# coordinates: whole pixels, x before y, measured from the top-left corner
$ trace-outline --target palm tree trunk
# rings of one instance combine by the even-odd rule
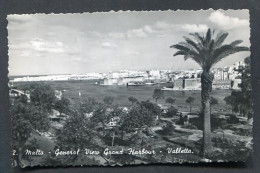
[[[201,99],[202,107],[203,125],[203,140],[202,151],[203,157],[207,157],[208,156],[212,153],[213,147],[212,148],[211,134],[211,130],[210,111],[210,93],[212,89],[212,84],[214,77],[215,76],[211,73],[204,71],[203,72],[201,78]]]
[[[211,117],[212,108],[210,103],[210,115]]]

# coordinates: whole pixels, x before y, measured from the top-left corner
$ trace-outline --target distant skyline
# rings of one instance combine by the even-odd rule
[[[229,35],[226,40],[226,44],[237,39],[243,40],[242,45],[250,47],[249,36],[250,38],[249,15],[249,10],[230,10],[226,11],[222,10],[204,10],[199,11],[176,11],[142,12],[115,12],[72,14],[45,14],[23,15],[8,15],[9,74],[10,76],[15,75],[37,75],[60,74],[83,74],[91,72],[99,72],[103,73],[125,69],[132,70],[168,69],[176,71],[184,69],[189,69],[200,68],[197,64],[191,60],[184,61],[182,56],[172,57],[176,50],[169,48],[170,46],[184,40],[182,36],[186,36],[192,32],[205,32],[209,27],[218,31],[227,31]],[[241,52],[228,57],[219,62],[215,67],[219,67],[230,66],[238,61],[243,61],[244,58],[250,55],[250,52]]]

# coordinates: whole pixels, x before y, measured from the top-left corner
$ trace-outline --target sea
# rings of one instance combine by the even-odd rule
[[[155,103],[155,99],[151,96],[153,96],[153,92],[155,88],[163,88],[165,84],[150,85],[140,86],[135,86],[113,85],[98,85],[95,83],[100,81],[98,80],[81,80],[83,81],[75,80],[69,81],[47,81],[41,82],[52,86],[55,90],[59,90],[63,91],[63,96],[75,101],[76,102],[84,99],[88,97],[93,97],[98,101],[102,102],[105,96],[110,96],[114,98],[114,104],[121,106],[130,106],[131,102],[128,99],[128,97],[132,96],[138,99],[138,101],[144,101],[149,100]],[[190,96],[195,98],[195,102],[191,105],[199,107],[201,106],[201,90],[196,90],[192,91],[164,90],[164,99],[158,99],[157,103],[162,105],[166,105],[165,101],[167,97],[171,97],[177,100],[174,105],[181,106],[188,104],[184,101]],[[218,100],[218,105],[214,106],[224,109],[230,109],[230,107],[225,103],[224,98],[231,94],[231,90],[213,90],[211,94],[214,97]],[[31,82],[14,82],[13,85],[20,89],[29,84]]]

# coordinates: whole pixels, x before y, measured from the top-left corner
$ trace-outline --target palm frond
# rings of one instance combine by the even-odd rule
[[[225,48],[221,49],[223,50],[218,50],[220,51],[216,54],[215,55],[213,58],[214,60],[212,65],[216,64],[218,62],[223,59],[223,58],[235,53],[245,51],[249,51],[249,48],[248,47],[240,46],[234,47],[230,45],[225,45]]]
[[[213,54],[213,60],[214,58],[214,57],[218,57],[220,54],[224,52],[232,49],[234,47],[230,45],[225,44],[227,45],[223,45],[219,47],[216,49],[215,50]]]
[[[174,55],[175,56],[180,55],[184,56],[185,61],[186,60],[190,58],[191,59],[198,63],[203,69],[204,70],[208,71],[215,64],[224,58],[232,54],[243,51],[247,51],[250,49],[249,48],[241,46],[237,46],[243,41],[241,40],[236,40],[232,42],[229,44],[223,44],[229,33],[223,32],[218,33],[216,37],[214,37],[215,30],[208,29],[205,36],[196,32],[197,33],[191,33],[192,38],[186,37],[184,37],[185,42],[181,42],[175,45],[170,46],[170,48],[174,48],[178,50]]]
[[[179,50],[189,52],[190,50],[190,48],[185,46],[181,43],[178,44],[170,46],[170,48],[175,48]]]
[[[244,41],[241,40],[236,40],[230,43],[231,46],[236,46]]]
[[[178,51],[172,56],[185,55],[188,53],[184,51]]]
[[[208,48],[208,46],[209,46],[211,41],[212,35],[211,29],[209,28],[206,34],[206,37],[205,42]]]
[[[201,44],[198,44],[193,41],[193,40],[189,38],[184,36],[185,41],[190,45],[198,52],[200,52],[201,46]]]
[[[215,41],[213,40],[211,40],[209,47],[209,52],[212,52],[214,48],[215,44]]]
[[[204,37],[198,33],[197,32],[195,33],[190,33],[189,35],[193,36],[201,45],[204,45]]]
[[[215,48],[217,48],[222,45],[226,38],[227,38],[228,34],[228,33],[223,32],[225,33],[222,32],[218,34],[215,39]]]

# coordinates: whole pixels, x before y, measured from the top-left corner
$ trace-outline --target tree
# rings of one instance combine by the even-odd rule
[[[101,103],[99,103],[96,107],[93,113],[93,116],[91,117],[91,121],[96,124],[101,123],[102,127],[103,134],[105,137],[105,127],[107,123],[111,120],[111,117],[108,111],[108,110],[107,106]]]
[[[125,116],[126,118],[126,112],[122,109],[124,108],[120,108],[117,106],[116,105],[110,113],[109,111],[109,117],[111,122],[112,120],[117,123],[115,125],[110,127],[112,131],[112,142],[111,146],[115,145],[114,144],[114,140],[115,134],[116,131],[121,130],[121,138],[123,141],[124,133],[124,128],[121,128],[121,125],[124,120]]]
[[[187,102],[190,106],[190,112],[191,114],[192,104],[194,102],[195,98],[190,96],[186,99],[186,104]]]
[[[76,151],[79,149],[84,151],[86,147],[94,150],[98,147],[100,150],[100,145],[99,141],[101,141],[99,135],[94,129],[94,124],[85,116],[79,112],[77,112],[74,116],[70,116],[66,121],[62,129],[58,130],[56,133],[56,148],[67,151]],[[71,155],[67,157],[66,157],[68,161],[65,163],[70,162],[74,162],[78,159],[78,155]],[[56,156],[56,161],[58,161],[58,159]]]
[[[29,140],[28,140],[24,146],[23,145],[22,151],[30,150],[31,151],[37,151],[35,150],[39,149],[39,144],[38,144],[36,139],[34,138]],[[31,163],[33,156],[25,154],[27,153],[25,152],[23,152],[21,157],[24,161],[25,160],[29,161],[29,165],[32,166],[32,163]]]
[[[83,113],[90,113],[94,111],[96,107],[99,103],[97,102],[95,98],[90,97],[85,99],[80,103],[80,112]]]
[[[217,105],[218,104],[218,100],[216,98],[212,97],[210,97],[210,116],[212,112],[212,106]]]
[[[110,96],[105,96],[103,100],[106,105],[111,106],[114,100],[114,98]]]
[[[70,102],[69,99],[68,99],[64,97],[62,97],[61,100],[57,100],[55,103],[54,107],[58,112],[59,110],[60,116],[62,113],[66,113],[69,109]]]
[[[131,96],[127,98],[129,99],[128,100],[132,103],[132,107],[134,103],[138,101],[138,99],[134,98],[136,97]]]
[[[175,102],[176,100],[171,97],[169,97],[166,99],[166,103],[172,104],[170,105],[172,106]]]
[[[164,94],[163,90],[156,88],[155,90],[154,88],[153,97],[154,98],[155,98],[157,104],[157,100],[163,98],[164,98]]]
[[[171,117],[176,115],[178,111],[175,107],[172,106],[168,108],[167,111],[166,115],[170,117]]]
[[[49,112],[51,112],[53,107],[54,107],[54,103],[56,99],[55,94],[55,93],[52,87],[46,84],[42,83],[32,83],[28,88],[30,92],[30,99],[33,104],[39,106],[45,107],[45,109]]]
[[[124,129],[124,131],[128,132],[139,129],[139,130],[146,126],[150,127],[151,126],[154,124],[155,120],[154,116],[152,116],[150,111],[148,111],[145,107],[137,106],[133,106],[129,111],[123,121],[120,127]]]
[[[48,115],[48,113],[45,108],[40,105],[35,105],[32,103],[27,101],[27,97],[22,96],[17,98],[13,99],[13,104],[10,109],[12,124],[12,143],[13,149],[17,155],[14,155],[14,159],[18,165],[20,162],[22,152],[22,148],[23,148],[26,142],[31,136],[33,133],[46,132],[49,130],[50,126],[50,121]]]
[[[92,150],[95,150],[100,151],[104,150],[103,137],[95,130],[96,124],[94,123],[97,117],[93,119],[85,116],[79,111],[81,110],[77,110],[74,112],[74,116],[70,116],[66,121],[62,129],[58,130],[56,134],[56,147],[54,148],[60,148],[58,149],[67,151],[71,150],[75,150],[80,149],[84,151],[86,147]],[[76,161],[78,155],[67,156],[70,162]],[[106,157],[102,151],[99,155],[100,156],[109,163],[109,161]],[[106,107],[103,104],[99,103],[97,109],[101,109],[101,107]],[[55,161],[59,161],[56,156]],[[67,164],[68,161],[63,162]]]
[[[249,51],[248,47],[239,46],[240,43],[242,43],[242,40],[236,40],[228,44],[223,44],[228,35],[229,34],[225,32],[221,32],[215,35],[215,31],[213,31],[209,28],[205,35],[197,33],[192,33],[190,34],[194,39],[189,38],[184,36],[185,42],[181,42],[177,44],[170,46],[170,48],[174,48],[178,50],[174,55],[175,56],[179,55],[183,55],[185,60],[189,59],[193,60],[200,65],[203,71],[201,75],[201,101],[202,105],[203,127],[203,141],[202,152],[204,156],[205,156],[211,153],[213,149],[212,147],[211,136],[210,109],[209,103],[211,90],[212,90],[212,83],[214,78],[214,74],[210,72],[212,67],[213,66],[224,58],[232,54],[243,51]]]
[[[68,118],[64,125],[62,129],[57,131],[56,137],[57,141],[57,146],[65,150],[69,150],[84,149],[84,147],[89,146],[92,144],[93,138],[95,133],[93,130],[93,126],[87,118],[83,115],[79,113],[75,116],[72,116]]]
[[[252,117],[252,91],[251,74],[250,63],[250,58],[248,57],[244,59],[245,65],[246,66],[238,70],[239,73],[241,73],[241,84],[238,86],[242,89],[238,91],[234,90],[232,91],[230,96],[225,97],[224,99],[226,102],[226,104],[231,105],[232,109],[232,111],[237,113],[239,112],[242,116],[246,116],[249,118],[248,119]]]
[[[141,108],[145,108],[146,109],[150,112],[153,117],[154,115],[154,117],[159,115],[161,113],[161,109],[157,104],[153,103],[148,100],[144,101],[140,101],[142,102],[140,104]]]

